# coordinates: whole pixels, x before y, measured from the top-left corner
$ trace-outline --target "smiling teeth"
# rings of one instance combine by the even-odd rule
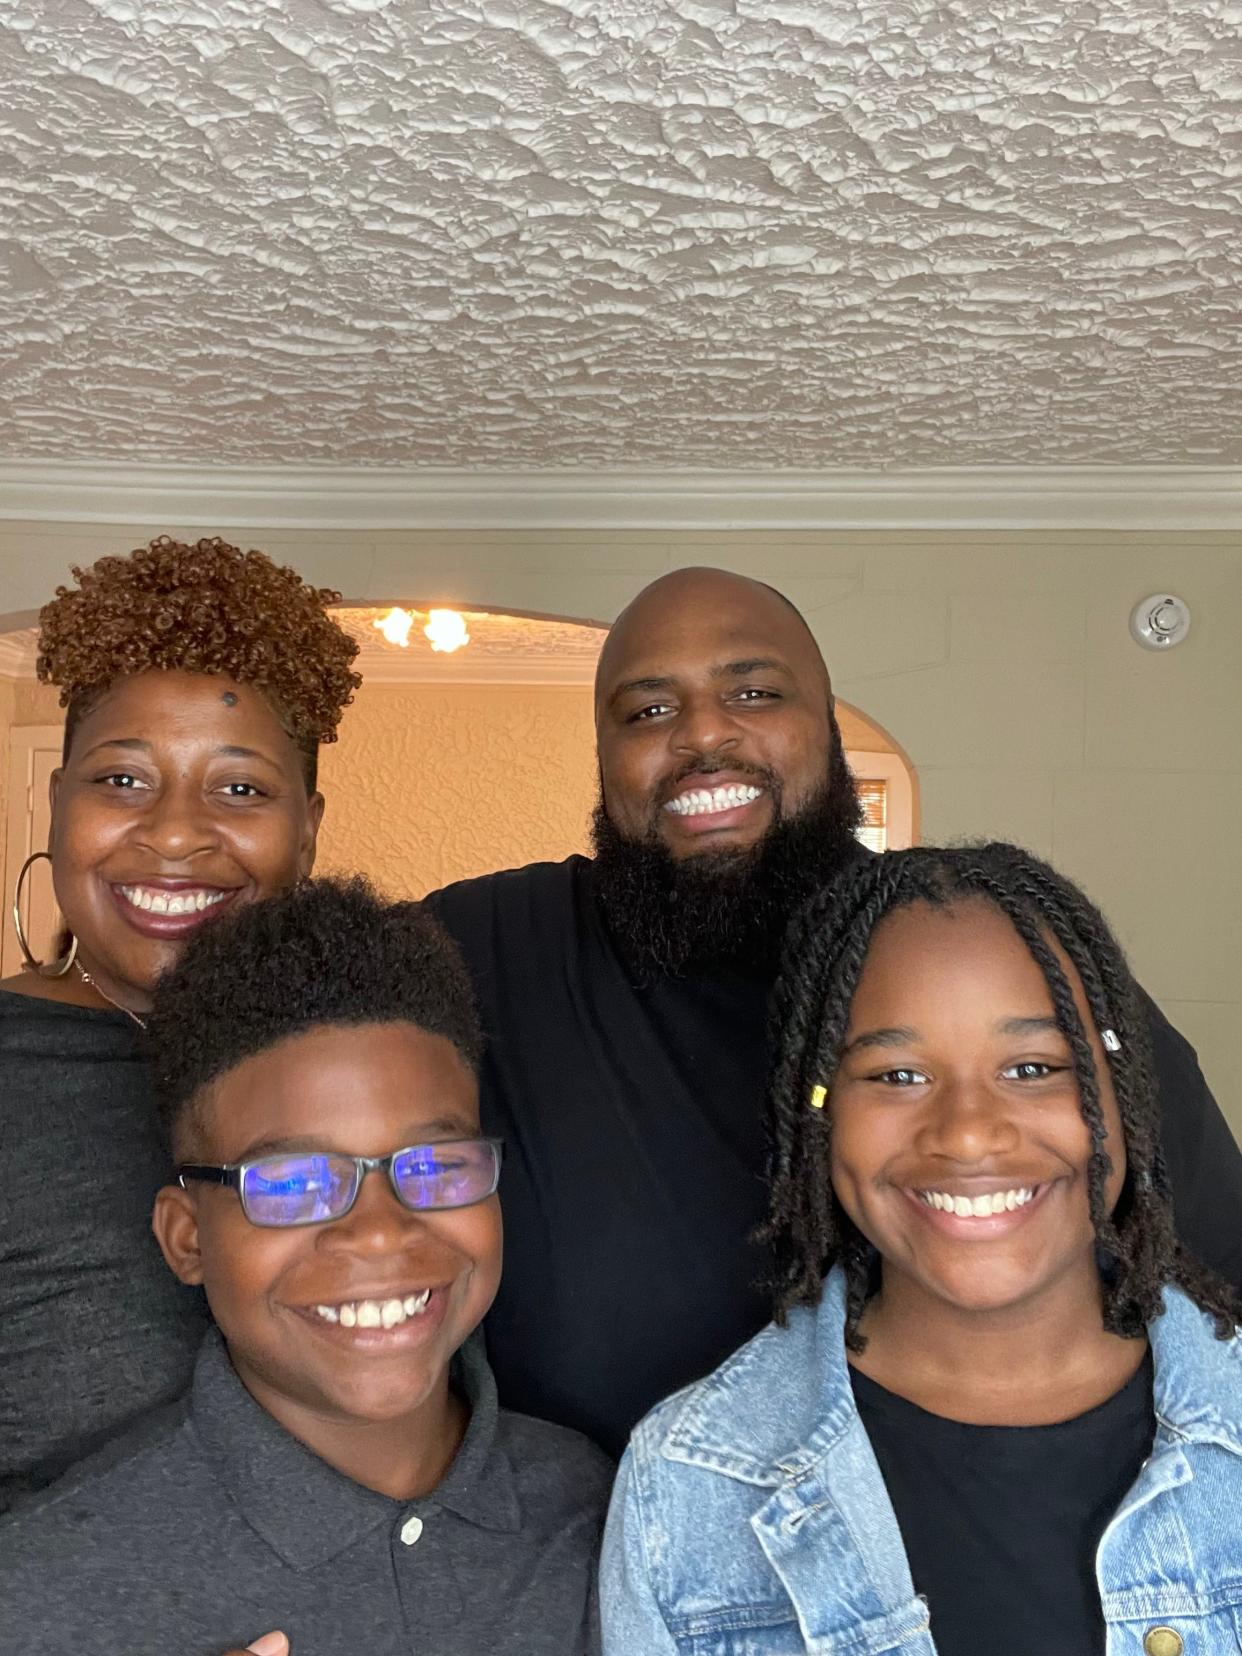
[[[760,797],[762,789],[746,785],[731,785],[708,790],[694,790],[680,795],[666,804],[665,809],[680,816],[693,816],[729,810],[752,802]]]
[[[400,1325],[410,1318],[421,1315],[426,1309],[432,1290],[428,1288],[417,1294],[382,1301],[368,1300],[357,1302],[347,1302],[336,1305],[318,1304],[313,1309],[323,1320],[350,1328],[356,1327],[389,1329]]]
[[[971,1197],[933,1191],[918,1191],[920,1198],[925,1204],[960,1217],[986,1217],[1005,1211],[1012,1211],[1033,1199],[1034,1189],[1030,1187],[1023,1187]]]
[[[226,891],[190,890],[179,892],[169,892],[138,886],[120,886],[121,893],[131,905],[142,910],[162,914],[176,915],[203,910],[222,902],[230,894]]]

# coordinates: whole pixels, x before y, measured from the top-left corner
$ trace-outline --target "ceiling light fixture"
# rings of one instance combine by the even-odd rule
[[[409,648],[409,634],[415,618],[412,613],[394,606],[384,617],[372,621],[372,626],[381,632],[388,643],[403,648]]]
[[[471,642],[464,616],[452,609],[431,609],[429,619],[423,630],[434,652],[451,653]]]

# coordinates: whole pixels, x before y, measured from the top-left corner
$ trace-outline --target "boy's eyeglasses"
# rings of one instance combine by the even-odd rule
[[[290,1153],[229,1165],[184,1164],[175,1169],[175,1178],[183,1188],[189,1179],[222,1185],[238,1191],[244,1214],[251,1223],[264,1227],[288,1227],[318,1224],[340,1219],[353,1208],[367,1172],[385,1171],[399,1201],[413,1211],[443,1211],[477,1204],[496,1192],[500,1171],[502,1140],[482,1137],[408,1146],[381,1157],[353,1156],[328,1152]]]

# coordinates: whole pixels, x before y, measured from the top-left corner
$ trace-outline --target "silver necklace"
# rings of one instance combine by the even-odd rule
[[[133,1011],[112,997],[89,973],[79,960],[75,960],[75,966],[83,982],[91,988],[114,1008],[124,1013],[142,1030],[146,1030],[146,1021]]]

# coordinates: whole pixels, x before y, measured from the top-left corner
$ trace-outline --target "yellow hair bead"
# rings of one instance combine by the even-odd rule
[[[822,1085],[816,1085],[811,1092],[810,1103],[811,1109],[822,1110],[826,1103],[828,1095],[827,1088]]]

